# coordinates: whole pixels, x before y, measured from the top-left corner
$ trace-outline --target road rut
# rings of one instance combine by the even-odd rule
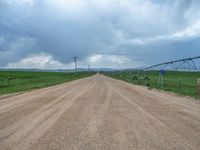
[[[200,103],[190,98],[180,97],[173,94],[161,92],[154,90],[148,90],[147,88],[133,85],[104,76],[96,73],[94,76],[79,80],[29,92],[10,96],[0,97],[0,150],[44,150],[48,149],[65,150],[144,150],[154,149],[163,150],[200,150]]]

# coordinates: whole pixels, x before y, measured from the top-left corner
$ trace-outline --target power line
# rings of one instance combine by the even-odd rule
[[[19,24],[15,24],[15,28],[14,29],[10,26],[6,26],[2,24],[0,24],[2,26],[5,28],[10,29],[8,30],[13,31],[18,34],[20,33],[28,35],[32,37],[35,37],[39,39],[39,41],[42,45],[43,46],[45,45],[46,48],[52,47],[56,49],[59,49],[57,48],[61,46],[57,44],[58,43],[49,38],[45,35],[43,34],[32,26],[26,22],[16,13],[12,10],[6,5],[1,2],[0,3],[0,8],[2,8],[3,12],[7,12],[7,16],[8,15],[15,17],[19,20],[20,20],[20,26],[21,24],[22,28],[20,28]],[[7,21],[9,21],[8,24],[10,23],[10,20]],[[4,19],[6,19],[5,16]],[[18,30],[15,29],[19,28],[18,29]],[[22,29],[23,27],[23,31]],[[47,44],[44,44],[45,43]]]

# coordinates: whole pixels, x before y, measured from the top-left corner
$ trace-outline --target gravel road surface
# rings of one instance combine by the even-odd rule
[[[98,74],[94,76],[42,89],[15,95],[0,97],[0,150],[200,150],[200,105],[199,101],[184,97],[180,97],[173,94],[161,92],[154,90],[148,90],[147,88],[133,85]]]

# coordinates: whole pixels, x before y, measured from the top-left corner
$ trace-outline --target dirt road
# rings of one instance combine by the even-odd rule
[[[97,74],[91,77],[35,91],[9,97],[0,97],[0,150],[5,150],[9,149],[18,150],[23,150],[27,149],[34,150],[48,150],[52,149],[65,150],[139,150],[168,150],[200,150],[200,102],[166,93],[161,93],[157,91],[148,89],[143,87],[135,86]]]

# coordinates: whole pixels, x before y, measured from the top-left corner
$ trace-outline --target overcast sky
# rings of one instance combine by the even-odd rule
[[[200,55],[200,0],[0,0],[0,67],[19,68],[63,69],[73,67],[72,56],[79,56],[79,67],[94,67],[131,68],[151,65],[171,60]]]

